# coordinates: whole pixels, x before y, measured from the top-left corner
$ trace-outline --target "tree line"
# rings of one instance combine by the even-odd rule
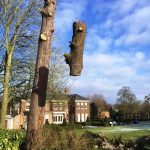
[[[0,0],[0,31],[1,29],[0,36],[0,70],[0,126],[3,128],[8,106],[14,107],[16,103],[20,102],[21,99],[31,99],[32,88],[34,75],[36,58],[38,45],[38,41],[40,30],[40,25],[41,17],[39,12],[39,8],[43,6],[42,5],[41,1],[37,0],[31,0],[27,1],[21,0],[10,0],[12,1],[4,0]],[[51,62],[49,66],[48,89],[47,91],[48,95],[56,95],[62,93],[67,85],[67,82],[69,78],[68,73],[68,68],[65,63],[63,56],[63,52],[60,45],[55,44],[52,48],[52,53]],[[57,42],[57,38],[53,39],[53,41]]]
[[[115,109],[112,109],[112,117],[121,121],[129,121],[129,122],[133,120],[149,120],[150,118],[150,94],[149,94],[142,99],[144,100],[138,100],[136,96],[133,92],[130,87],[123,86],[118,92],[117,95],[117,102],[114,106]]]
[[[131,89],[130,87],[124,86],[122,88],[118,90],[117,95],[116,103],[114,104],[109,104],[103,95],[93,95],[90,97],[89,98],[92,102],[92,112],[91,117],[94,118],[98,118],[102,117],[100,115],[102,111],[106,111],[110,112],[110,117],[114,120],[118,121],[119,122],[130,122],[134,120],[150,120],[150,94],[149,94],[142,99],[144,100],[138,100],[135,94]]]

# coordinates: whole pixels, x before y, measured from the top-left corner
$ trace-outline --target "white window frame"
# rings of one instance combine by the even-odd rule
[[[81,121],[84,122],[85,122],[84,113],[82,113],[81,116]]]
[[[89,108],[88,107],[87,103],[85,103],[85,109]]]
[[[53,123],[58,124],[62,124],[63,123],[64,115],[62,114],[56,114],[58,115],[54,114],[53,115]]]

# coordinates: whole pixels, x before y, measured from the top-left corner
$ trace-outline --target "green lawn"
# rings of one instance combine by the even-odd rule
[[[117,126],[115,127],[101,127],[97,128],[83,129],[76,129],[76,132],[79,134],[81,134],[86,130],[90,131],[94,133],[98,133],[102,132],[105,136],[106,138],[110,140],[114,138],[114,136],[118,137],[121,136],[122,140],[125,141],[135,139],[142,136],[147,135],[149,135],[150,137],[150,129],[140,129],[132,128],[121,126]]]

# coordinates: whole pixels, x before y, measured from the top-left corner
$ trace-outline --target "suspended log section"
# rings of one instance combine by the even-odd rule
[[[86,24],[82,22],[78,21],[80,22],[74,22],[73,25],[73,32],[72,41],[71,41],[69,46],[70,48],[70,53],[68,54],[64,54],[65,60],[68,65],[69,65],[70,69],[70,75],[73,76],[80,76],[81,72],[83,68],[83,56],[84,48],[86,33]]]

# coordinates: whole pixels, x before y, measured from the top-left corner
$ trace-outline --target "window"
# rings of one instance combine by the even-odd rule
[[[63,115],[61,114],[57,114],[59,115],[53,115],[53,122],[57,124],[63,123]]]
[[[58,116],[58,121],[61,121],[61,116]]]
[[[81,109],[85,108],[84,107],[83,103],[81,103]]]
[[[57,103],[54,103],[53,105],[53,109],[56,110],[58,110],[58,106]]]
[[[63,103],[59,103],[59,110],[63,110]]]
[[[80,103],[77,103],[77,109],[80,109]]]
[[[85,121],[84,118],[84,114],[82,113],[81,117],[81,121],[84,122]]]
[[[87,109],[87,103],[85,103],[85,109]]]
[[[53,122],[57,122],[57,116],[53,116]]]

